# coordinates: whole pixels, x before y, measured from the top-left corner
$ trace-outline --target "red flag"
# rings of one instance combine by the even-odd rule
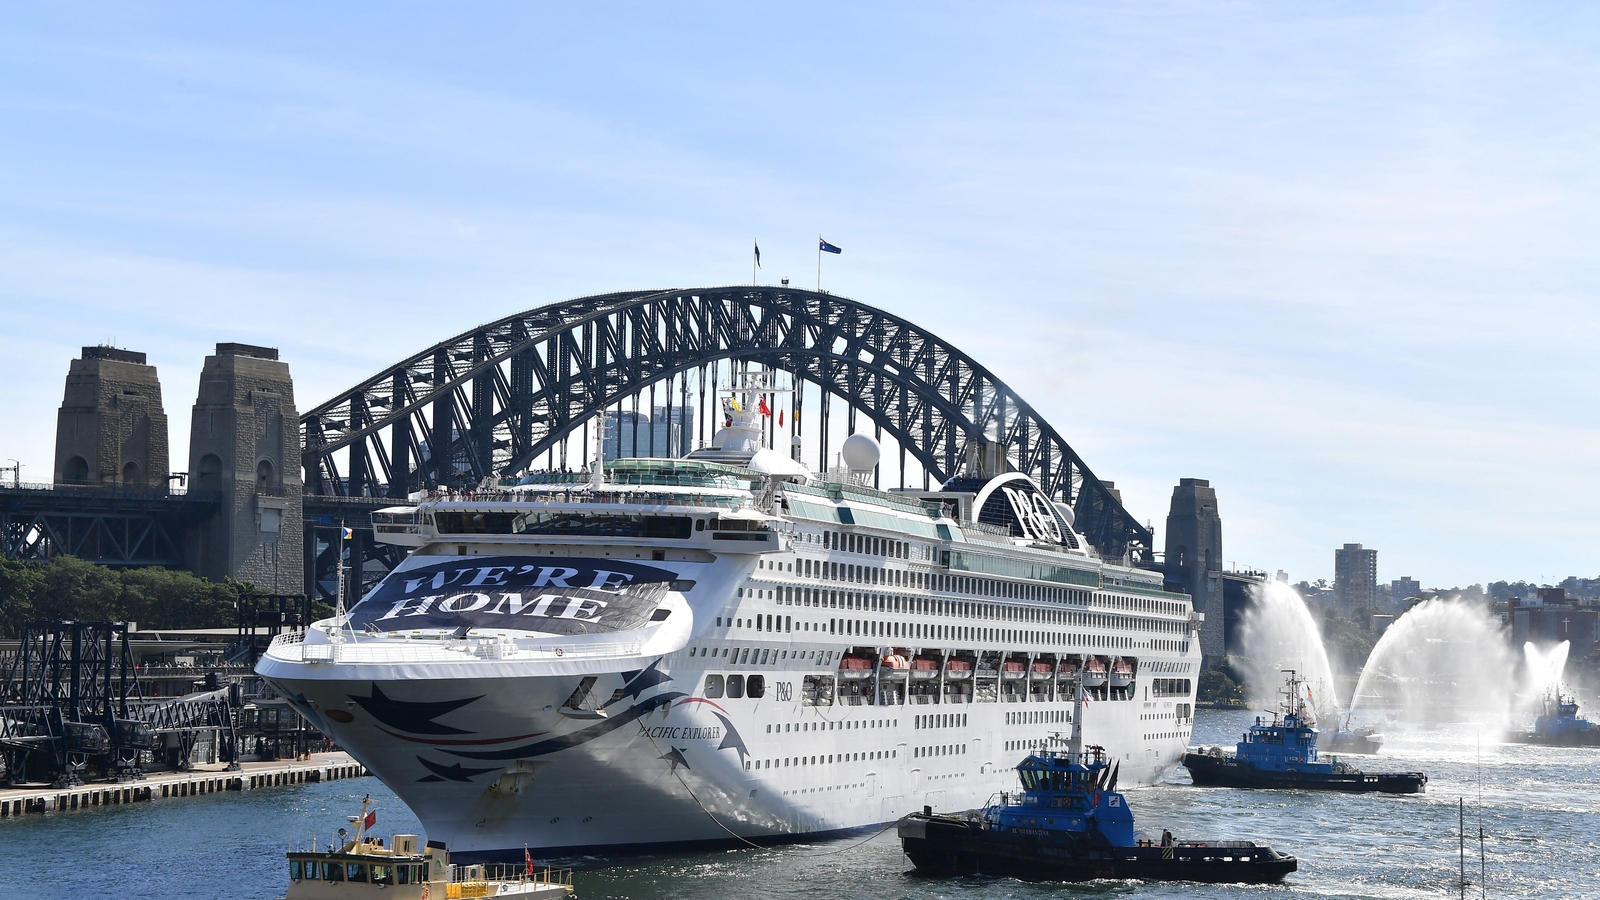
[[[778,413],[777,423],[781,428],[784,423],[784,412],[781,408]]]
[[[525,863],[527,876],[531,878],[533,870],[533,865],[528,848],[525,845]]]
[[[759,411],[762,416],[771,416],[772,412],[767,402],[765,395],[762,395],[759,399]]]
[[[376,809],[368,812],[363,822],[363,829],[370,829],[374,827],[376,822]]]

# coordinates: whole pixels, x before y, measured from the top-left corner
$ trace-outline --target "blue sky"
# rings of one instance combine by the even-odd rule
[[[828,264],[828,287],[923,323],[986,363],[1048,417],[1138,516],[1161,524],[1176,479],[1207,476],[1219,490],[1228,561],[1331,578],[1333,547],[1350,540],[1378,548],[1381,579],[1413,575],[1429,586],[1595,572],[1597,309],[1600,12],[1577,5],[1395,4],[814,5],[775,12],[746,4],[483,5],[7,5],[0,44],[0,349],[8,362],[0,456],[22,458],[24,479],[47,480],[65,368],[80,346],[104,341],[147,352],[160,370],[179,463],[201,359],[219,339],[277,345],[293,368],[302,410],[443,337],[496,317],[567,297],[629,288],[727,283],[748,278],[750,237],[760,237],[767,276],[811,280],[817,232],[846,249]]]

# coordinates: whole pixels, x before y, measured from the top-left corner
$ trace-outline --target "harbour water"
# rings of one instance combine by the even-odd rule
[[[1349,759],[1368,770],[1422,770],[1430,777],[1426,795],[1404,797],[1207,789],[1171,784],[1128,792],[1142,828],[1157,834],[1165,826],[1180,838],[1254,838],[1300,857],[1300,870],[1283,885],[1258,887],[1117,883],[1036,885],[991,878],[936,880],[913,875],[893,833],[771,849],[743,849],[612,859],[572,859],[579,897],[723,900],[730,897],[932,899],[942,898],[1148,897],[1417,898],[1457,897],[1457,799],[1467,799],[1469,897],[1479,896],[1476,831],[1480,795],[1487,842],[1487,896],[1498,898],[1600,898],[1600,751],[1481,743],[1473,726],[1437,726],[1423,731],[1390,730],[1382,755]],[[280,896],[287,875],[282,853],[290,841],[325,843],[369,791],[379,802],[379,833],[416,831],[416,819],[375,779],[369,778],[0,820],[0,897],[79,899],[104,897],[262,900]],[[1231,745],[1252,718],[1250,713],[1199,710],[1194,743]]]

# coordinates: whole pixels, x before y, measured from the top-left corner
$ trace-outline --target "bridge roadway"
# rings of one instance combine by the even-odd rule
[[[0,552],[12,559],[45,560],[62,554],[117,568],[152,566],[192,569],[195,530],[205,527],[221,508],[219,495],[195,492],[138,492],[27,483],[0,485]],[[377,561],[386,569],[394,565],[393,548],[375,542],[372,535],[371,512],[403,501],[377,497],[307,495],[304,499],[304,512],[308,591],[317,588],[317,572],[332,572],[341,527],[351,528],[355,534],[346,544],[350,569],[360,572],[367,561]],[[333,594],[324,584],[321,595]]]
[[[187,559],[186,546],[189,531],[213,517],[220,507],[220,495],[175,491],[162,493],[110,490],[99,487],[76,487],[23,483],[19,485],[0,485],[0,538],[5,556],[15,559],[44,559],[58,555],[69,555],[115,567],[145,566],[184,567]]]

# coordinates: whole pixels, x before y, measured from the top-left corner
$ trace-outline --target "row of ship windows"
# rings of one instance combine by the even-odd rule
[[[963,744],[951,744],[949,745],[934,745],[914,748],[914,758],[954,755],[964,755],[967,751],[967,746]]]
[[[719,658],[729,660],[729,665],[760,665],[772,664],[791,658],[791,652],[774,648],[719,648],[704,648],[690,647],[690,657]],[[793,652],[792,658],[815,660],[817,665],[826,665],[836,657],[836,651],[797,650]]]
[[[810,731],[851,730],[883,727],[888,728],[898,727],[898,719],[890,719],[822,721],[773,724],[767,725],[767,733],[778,733]]]
[[[1023,703],[1068,703],[1066,696],[1052,696],[1049,691],[1033,692],[1018,689],[1016,683],[1004,682],[997,691],[995,682],[977,683],[977,691],[971,694],[964,685],[945,685],[946,696],[935,693],[915,693],[929,683],[912,683],[910,700],[913,704]],[[708,699],[762,699],[767,692],[766,677],[759,674],[706,674],[701,695]],[[908,704],[904,681],[895,684],[852,681],[838,686],[846,695],[839,698],[842,705],[897,706]],[[803,678],[799,700],[804,707],[834,706],[836,697],[836,681],[834,675],[808,675]],[[1012,711],[1005,716],[1006,725],[1071,723],[1070,710]],[[913,719],[915,729],[967,726],[967,714],[922,714]],[[848,721],[839,726],[846,729],[898,726],[898,719]],[[1099,688],[1090,691],[1099,700],[1135,700],[1132,692]],[[780,683],[778,701],[785,702],[793,700],[788,683]],[[1190,705],[1179,704],[1178,719],[1190,718]],[[833,723],[817,723],[820,730],[833,730]],[[797,726],[794,730],[815,730],[812,726]],[[1146,687],[1145,699],[1149,700],[1150,689]]]
[[[1015,629],[985,628],[970,626],[951,626],[849,619],[828,619],[826,633],[847,636],[915,640],[1002,642],[1026,643],[1099,649],[1152,649],[1182,651],[1184,642],[1164,639],[1141,639],[1120,635],[1069,633]]]
[[[762,588],[744,587],[736,590],[737,598],[773,600],[778,605],[836,609],[852,609],[890,613],[1038,624],[1050,624],[1146,631],[1155,633],[1182,634],[1189,628],[1187,621],[1158,620],[1135,616],[1039,608],[1035,609],[932,598],[909,597],[897,595],[791,587]]]
[[[968,715],[964,713],[953,713],[951,714],[933,714],[916,716],[914,720],[914,728],[919,729],[954,727],[967,727]]]
[[[940,592],[1007,599],[1039,601],[1080,605],[1095,605],[1113,609],[1178,616],[1186,616],[1189,611],[1186,604],[1152,598],[1124,596],[1079,589],[1015,581],[851,564],[822,559],[800,558],[799,574],[804,577],[837,582],[904,586]],[[793,573],[795,566],[778,564],[776,568]],[[771,564],[758,561],[758,568],[769,568]]]
[[[1025,724],[1054,724],[1067,723],[1071,721],[1071,714],[1069,710],[1042,710],[1038,711],[1018,712],[1007,713],[1005,719],[1006,724],[1010,725]]]
[[[1172,639],[1149,639],[1147,645],[1127,636],[1092,634],[1065,634],[1019,629],[988,628],[973,626],[949,626],[930,623],[911,623],[829,618],[824,629],[821,622],[796,621],[790,616],[763,614],[747,617],[715,617],[716,628],[751,628],[756,631],[777,633],[812,632],[841,635],[923,640],[1013,641],[1030,643],[1067,644],[1106,649],[1150,649],[1180,651],[1185,649],[1184,642]]]
[[[864,534],[828,531],[822,532],[801,531],[802,542],[819,544],[825,550],[901,559],[913,559],[913,545],[908,542]],[[926,559],[931,553],[931,547],[919,544],[916,555]]]
[[[867,751],[838,754],[831,754],[795,757],[776,758],[761,760],[746,760],[745,769],[763,769],[780,768],[796,766],[827,765],[838,763],[866,761],[897,758],[897,749],[883,751]]]
[[[367,863],[290,859],[290,881],[312,880],[334,883],[342,882],[369,883],[381,886],[394,885],[423,884],[427,882],[425,864],[371,865]]]
[[[1191,679],[1157,678],[1152,680],[1151,687],[1151,692],[1154,697],[1175,696],[1188,696],[1192,686]]]

